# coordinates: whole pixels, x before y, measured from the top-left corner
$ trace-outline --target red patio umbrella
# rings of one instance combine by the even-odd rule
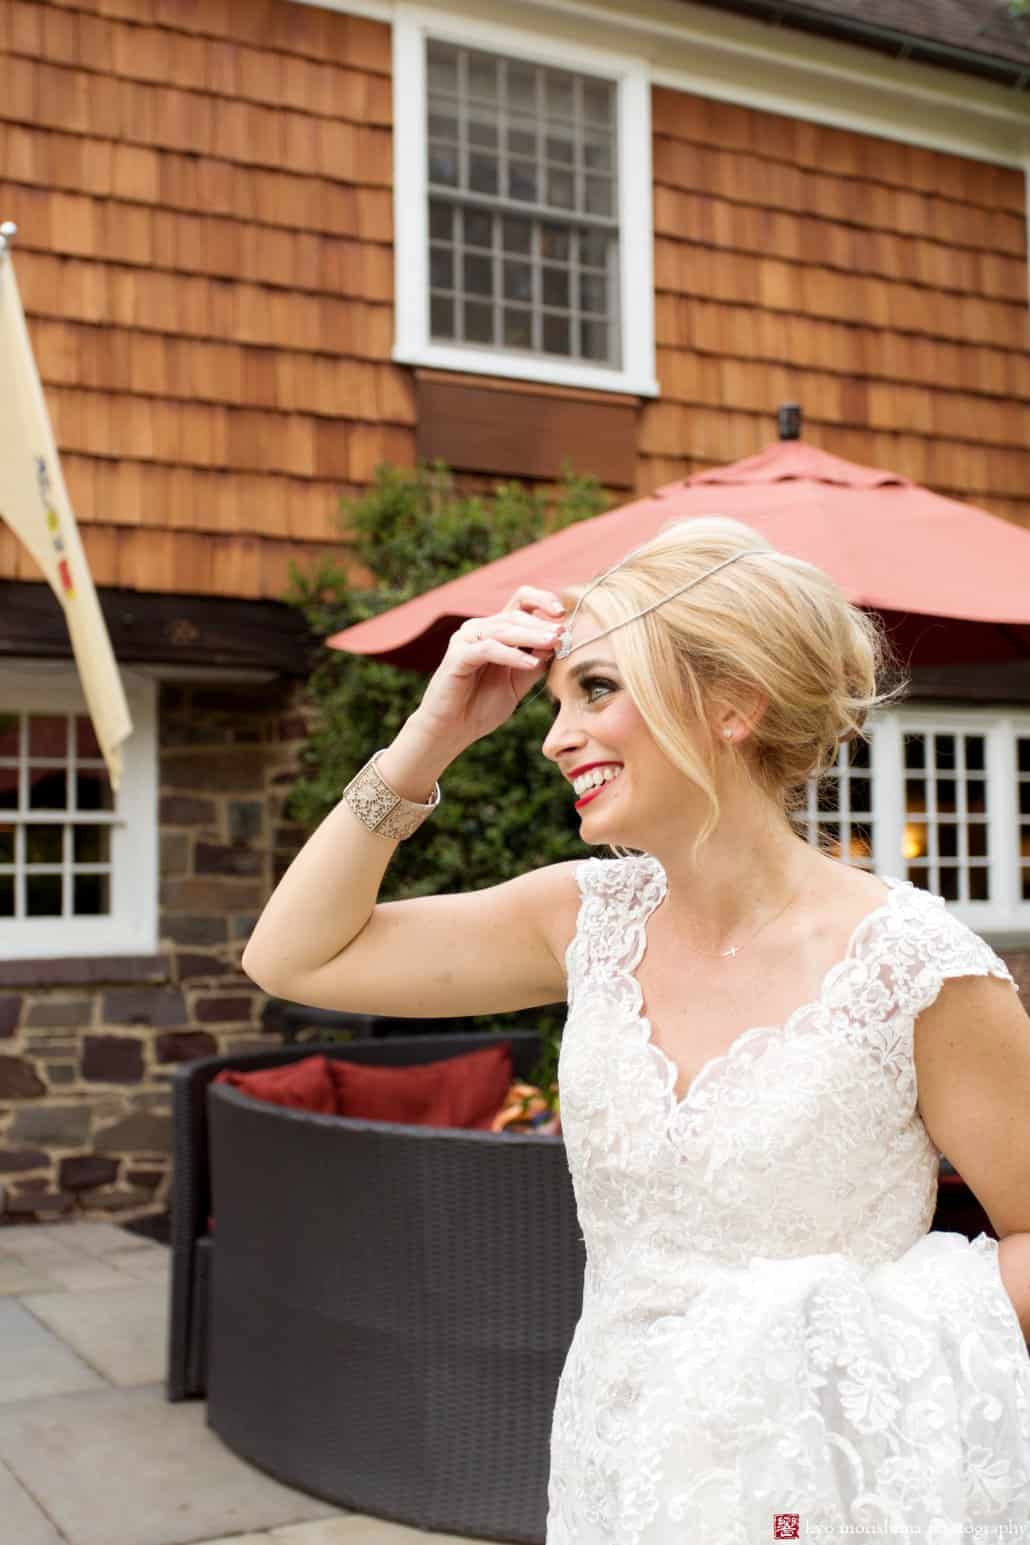
[[[778,548],[814,563],[834,577],[853,603],[881,614],[896,649],[908,666],[1030,658],[1030,532],[974,507],[938,495],[893,472],[856,465],[797,439],[777,441],[756,456],[661,487],[656,493],[567,528],[327,639],[329,647],[429,671],[437,666],[453,629],[467,618],[498,612],[521,583],[559,590],[566,584],[588,581],[675,519],[725,514],[746,522]]]

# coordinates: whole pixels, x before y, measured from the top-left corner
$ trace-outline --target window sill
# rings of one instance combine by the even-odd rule
[[[462,373],[471,373],[499,378],[641,397],[658,397],[661,390],[656,379],[588,365],[564,364],[555,358],[535,359],[491,349],[477,350],[457,346],[431,345],[415,348],[399,346],[394,347],[392,358],[396,363]]]

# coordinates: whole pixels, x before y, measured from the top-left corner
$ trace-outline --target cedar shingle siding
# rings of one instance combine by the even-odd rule
[[[753,454],[775,436],[769,411],[785,399],[803,404],[807,438],[849,459],[884,466],[1030,527],[1030,373],[1024,175],[1018,170],[657,88],[653,93],[658,371],[663,397],[643,409],[639,485],[644,490],[704,465]]]
[[[377,462],[415,460],[414,373],[391,362],[393,257],[390,27],[286,0],[6,0],[0,7],[0,217],[17,221],[16,275],[96,585],[252,599],[280,597],[289,566],[334,541],[337,495],[366,485]],[[775,405],[790,398],[804,405],[807,437],[851,459],[881,464],[1030,526],[1030,381],[1024,176],[1016,170],[659,88],[653,90],[658,373],[663,395],[639,409],[635,486],[643,492],[694,469],[753,453],[773,437]],[[0,579],[39,580],[27,553],[0,525]]]
[[[409,372],[391,364],[393,271],[390,29],[380,23],[277,0],[80,0],[66,4],[5,0],[0,7],[0,212],[19,224],[15,266],[66,476],[96,585],[248,597],[279,597],[288,581],[288,563],[333,539],[337,495],[366,484],[377,461],[414,459],[413,402]],[[0,527],[0,578],[38,579],[30,558]]]

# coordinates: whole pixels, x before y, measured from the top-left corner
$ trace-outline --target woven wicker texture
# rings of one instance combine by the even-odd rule
[[[581,1307],[583,1252],[562,1139],[392,1125],[308,1114],[257,1102],[225,1085],[206,1087],[225,1059],[211,1059],[204,1067],[213,1208],[217,1223],[211,1255],[207,1381],[209,1424],[234,1451],[279,1479],[340,1505],[421,1527],[502,1540],[536,1542],[544,1539],[550,1421],[557,1382]],[[392,1039],[301,1050],[387,1063],[429,1061],[495,1042],[493,1034]],[[529,1074],[540,1049],[534,1033],[510,1034],[515,1074]],[[204,1184],[196,1178],[182,1192],[183,1208],[199,1202]],[[288,1059],[281,1053],[232,1060],[250,1067]]]

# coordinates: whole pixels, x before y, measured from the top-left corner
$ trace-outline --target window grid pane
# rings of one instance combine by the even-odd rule
[[[597,78],[435,41],[427,42],[430,284],[430,332],[436,340],[550,355],[619,369],[621,362],[617,275],[619,253],[615,177],[615,86]],[[478,260],[468,262],[469,247],[478,248]]]
[[[808,780],[805,808],[793,816],[794,828],[810,843],[840,861],[856,868],[873,870],[872,752],[870,743],[860,738],[839,745],[836,763],[821,778]]]
[[[790,815],[796,833],[841,861],[896,874],[958,906],[998,907],[1003,896],[1012,895],[1014,927],[1020,925],[1030,898],[1030,728],[1024,723],[1005,735],[1006,757],[991,766],[991,740],[997,728],[977,730],[962,722],[925,728],[905,715],[895,730],[887,717],[882,740],[874,730],[868,742],[855,740],[847,766],[840,747],[837,762],[820,781],[809,780],[802,807]],[[880,811],[882,822],[875,845],[872,809]],[[886,786],[873,785],[873,765]]]
[[[951,902],[990,902],[991,890],[987,837],[990,814],[985,766],[986,736],[955,731],[909,731],[904,734],[905,820],[902,845],[907,879]]]
[[[0,918],[15,919],[111,915],[111,828],[116,818],[113,789],[88,716],[5,712],[0,715]]]
[[[430,238],[431,319],[433,335],[463,341],[504,343],[508,334],[524,340],[520,346],[509,335],[507,343],[541,351],[559,325],[566,330],[573,354],[602,363],[609,363],[609,338],[618,332],[608,315],[607,301],[613,290],[607,269],[601,271],[585,262],[598,253],[569,232],[565,260],[555,260],[554,226],[529,220],[513,222],[498,213],[468,208],[458,211],[460,236]],[[451,230],[441,216],[438,200],[431,204],[430,232]],[[512,224],[526,229],[513,248],[506,242],[505,229]],[[487,306],[492,306],[492,321],[487,325]],[[612,250],[609,269],[617,256]]]

